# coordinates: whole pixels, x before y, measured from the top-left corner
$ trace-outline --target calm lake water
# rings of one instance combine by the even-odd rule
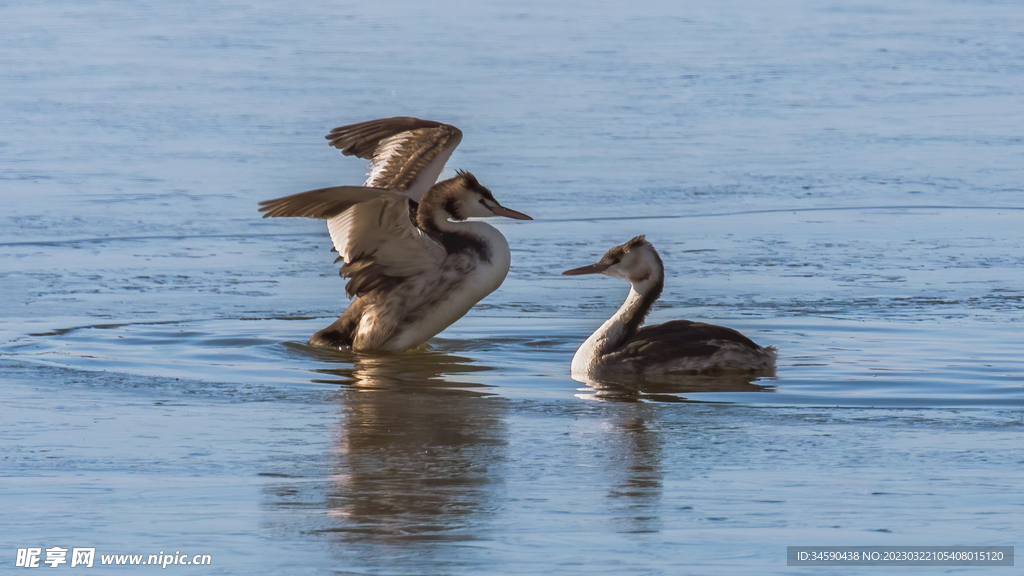
[[[210,554],[212,565],[167,567],[188,574],[876,574],[879,568],[787,568],[787,545],[1024,545],[1024,359],[1024,13],[1018,3],[969,1],[550,3],[147,2],[63,0],[0,5],[0,366],[0,564],[13,567],[18,547],[96,547],[94,574],[124,574],[136,569],[99,565],[99,554]],[[466,134],[448,169],[470,169],[506,205],[536,217],[534,222],[495,221],[513,248],[513,266],[505,285],[422,350],[393,358],[331,354],[304,344],[347,305],[322,221],[259,218],[257,201],[329,185],[362,183],[366,165],[327,146],[322,136],[339,125],[398,114],[453,122]],[[667,287],[650,321],[691,318],[727,325],[780,350],[777,376],[755,380],[695,379],[634,389],[599,389],[569,379],[569,362],[577,346],[617,308],[629,288],[613,278],[559,276],[643,232],[667,263]],[[926,572],[1007,574],[1012,568],[946,568]]]

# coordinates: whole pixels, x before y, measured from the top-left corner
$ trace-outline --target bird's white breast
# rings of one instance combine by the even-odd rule
[[[510,251],[507,241],[499,231],[484,222],[464,222],[460,228],[483,239],[488,248],[490,260],[479,260],[475,253],[452,255],[440,269],[432,270],[406,282],[389,295],[387,303],[366,315],[360,331],[375,326],[375,331],[397,307],[416,318],[412,321],[395,326],[393,335],[386,344],[376,349],[402,351],[425,341],[439,333],[466,314],[474,305],[499,287],[506,277],[510,267]],[[470,259],[471,269],[465,270],[466,261],[455,261],[460,258]]]

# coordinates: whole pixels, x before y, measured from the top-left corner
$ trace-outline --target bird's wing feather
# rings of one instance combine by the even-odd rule
[[[352,186],[339,186],[313,190],[275,199],[260,202],[259,212],[264,212],[263,217],[303,217],[325,219],[330,219],[347,210],[358,203],[377,198],[391,193],[387,190],[375,188]]]
[[[350,296],[362,294],[394,279],[412,276],[440,266],[448,254],[441,245],[414,225],[410,218],[409,198],[392,191],[361,187],[341,186],[310,191],[260,203],[266,217],[298,216],[326,219],[333,245],[345,263],[340,274],[351,279],[346,289]]]
[[[326,136],[331,145],[339,149],[346,155],[354,155],[371,161],[370,175],[364,185],[395,190],[417,202],[421,200],[423,194],[435,183],[445,164],[462,139],[462,132],[454,126],[437,122],[408,117],[398,117],[369,121],[336,128]]]
[[[730,328],[686,320],[676,320],[661,324],[640,328],[623,348],[613,353],[625,358],[640,357],[669,360],[667,359],[711,355],[721,346],[715,342],[729,341],[755,349],[759,348],[757,344],[740,333]]]

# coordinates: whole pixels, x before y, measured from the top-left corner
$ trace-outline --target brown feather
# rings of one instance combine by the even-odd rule
[[[326,136],[331,145],[341,150],[343,154],[369,159],[373,162],[374,178],[370,185],[402,190],[408,189],[424,169],[446,150],[452,149],[461,141],[462,133],[457,127],[441,123],[409,117],[393,118],[374,120],[336,128]],[[402,161],[388,161],[394,157]]]

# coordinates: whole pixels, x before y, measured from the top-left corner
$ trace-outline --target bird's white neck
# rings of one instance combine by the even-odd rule
[[[627,298],[614,315],[610,318],[582,344],[574,356],[571,367],[571,374],[576,375],[590,374],[598,365],[601,357],[621,347],[636,333],[654,302],[660,294],[664,285],[663,274],[659,272],[639,281],[633,281]]]

